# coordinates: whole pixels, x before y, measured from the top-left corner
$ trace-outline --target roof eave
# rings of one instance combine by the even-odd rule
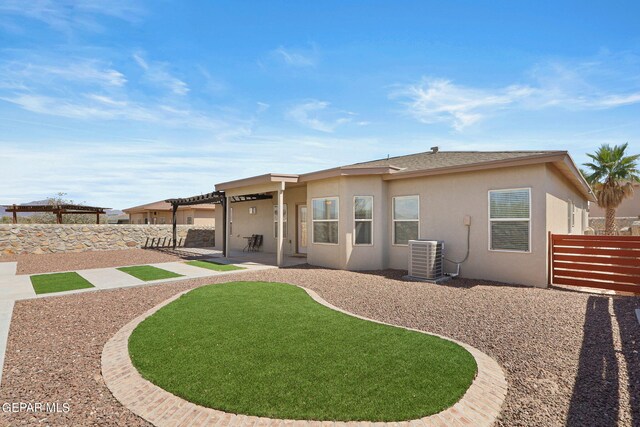
[[[286,182],[297,183],[300,175],[292,174],[281,174],[269,173],[265,174],[231,181],[216,184],[215,187],[217,191],[221,191],[248,186],[276,182]]]

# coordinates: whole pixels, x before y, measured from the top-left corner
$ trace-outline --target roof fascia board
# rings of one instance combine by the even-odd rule
[[[270,173],[268,174],[260,175],[216,184],[215,188],[218,191],[224,191],[237,188],[274,182],[290,182],[294,183],[298,182],[299,176],[294,174],[274,174]]]

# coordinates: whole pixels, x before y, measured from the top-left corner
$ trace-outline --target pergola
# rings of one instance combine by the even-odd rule
[[[210,193],[184,198],[167,199],[166,202],[172,204],[172,220],[173,248],[175,251],[177,239],[177,211],[180,206],[188,206],[202,204],[220,204],[222,208],[222,230],[223,252],[224,256],[228,258],[227,231],[227,209],[228,203],[233,203],[257,200],[271,199],[274,197],[269,194],[255,194],[236,196],[231,196],[227,197],[224,191],[215,191]]]
[[[99,224],[100,214],[106,214],[106,210],[111,208],[68,204],[46,205],[14,205],[4,205],[6,212],[12,212],[13,216],[13,223],[17,224],[17,213],[29,213],[48,212],[56,214],[56,224],[62,224],[62,214],[96,214],[96,224]]]

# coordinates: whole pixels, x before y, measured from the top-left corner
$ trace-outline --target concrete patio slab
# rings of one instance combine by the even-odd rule
[[[195,278],[218,275],[220,272],[190,265],[183,262],[170,262],[166,263],[148,264],[154,267],[160,268],[174,273],[179,274],[190,277]]]
[[[99,268],[101,269],[78,270],[77,273],[98,288],[105,289],[110,289],[122,287],[133,286],[145,283],[145,282],[130,275],[114,268]]]

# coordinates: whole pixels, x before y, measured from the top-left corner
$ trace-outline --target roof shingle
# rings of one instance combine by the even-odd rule
[[[435,153],[429,151],[415,154],[393,157],[348,165],[344,168],[390,167],[396,167],[408,172],[469,165],[495,161],[519,159],[533,156],[558,154],[565,153],[562,151],[497,151],[493,152],[475,151],[439,151]]]

